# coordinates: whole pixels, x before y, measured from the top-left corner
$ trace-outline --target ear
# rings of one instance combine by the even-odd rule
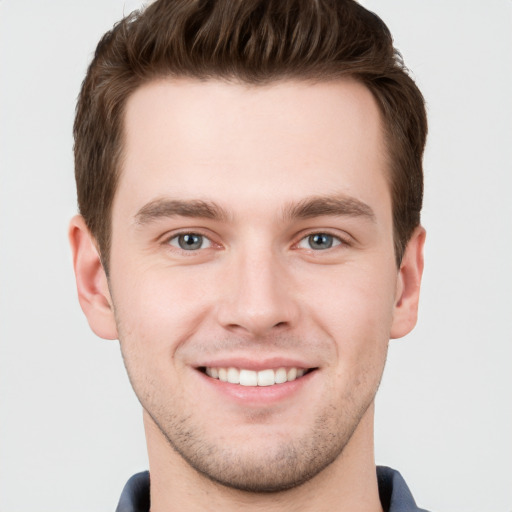
[[[404,336],[410,332],[416,324],[421,281],[423,271],[424,263],[423,251],[426,233],[423,227],[418,226],[414,231],[408,243],[402,260],[397,279],[396,296],[394,310],[393,320],[391,328],[391,338],[399,338]]]
[[[82,216],[78,215],[71,220],[69,230],[69,239],[73,255],[73,263],[79,300],[82,309],[92,330],[100,337],[106,339],[114,339],[118,337],[112,301],[109,290],[107,277],[103,268],[95,240],[88,229]]]

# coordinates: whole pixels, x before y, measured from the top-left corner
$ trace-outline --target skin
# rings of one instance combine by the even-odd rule
[[[112,240],[109,280],[105,276],[94,240],[79,215],[72,220],[70,232],[80,302],[92,328],[101,338],[119,339],[127,371],[143,408],[150,464],[152,511],[157,512],[173,506],[188,510],[263,510],[380,510],[373,454],[373,404],[384,366],[389,339],[406,335],[415,325],[423,260],[424,229],[417,227],[409,243],[400,268],[396,269],[386,152],[378,108],[369,90],[351,79],[315,84],[291,81],[256,87],[225,82],[178,79],[154,81],[135,91],[126,108],[124,161],[112,213]],[[199,370],[203,366],[231,366],[259,369],[294,365],[314,370],[299,380],[266,388],[248,388],[211,379]],[[189,233],[203,236],[199,249],[181,250],[178,236]],[[330,249],[311,245],[311,234],[326,234]]]

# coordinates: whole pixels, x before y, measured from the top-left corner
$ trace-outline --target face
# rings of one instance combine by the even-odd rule
[[[113,206],[109,297],[128,374],[151,426],[165,439],[169,457],[180,457],[190,467],[213,480],[235,488],[257,491],[273,491],[293,487],[315,476],[338,459],[369,414],[385,363],[388,341],[399,320],[404,284],[394,260],[392,214],[381,122],[376,102],[362,85],[348,80],[313,85],[292,81],[257,87],[213,81],[163,80],[143,86],[128,100],[125,123],[125,156]]]

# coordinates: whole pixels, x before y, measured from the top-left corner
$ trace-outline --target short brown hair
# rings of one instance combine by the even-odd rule
[[[122,162],[124,109],[129,96],[141,85],[156,78],[177,76],[204,79],[214,78],[260,84],[286,79],[324,81],[349,76],[363,83],[374,95],[382,114],[390,167],[389,177],[393,209],[395,256],[399,266],[406,245],[415,227],[419,225],[423,191],[422,159],[427,130],[426,113],[422,94],[408,74],[400,55],[393,45],[391,34],[381,19],[352,0],[157,0],[144,10],[130,14],[105,34],[99,43],[79,95],[74,126],[75,171],[79,209],[98,244],[104,268],[108,271],[111,229],[111,209]]]

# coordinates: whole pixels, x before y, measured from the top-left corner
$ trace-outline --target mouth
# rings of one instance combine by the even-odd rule
[[[229,383],[249,387],[256,387],[260,386],[268,387],[294,381],[303,377],[307,374],[316,370],[316,368],[282,367],[274,369],[263,369],[258,371],[233,367],[198,367],[199,370],[210,378]]]

